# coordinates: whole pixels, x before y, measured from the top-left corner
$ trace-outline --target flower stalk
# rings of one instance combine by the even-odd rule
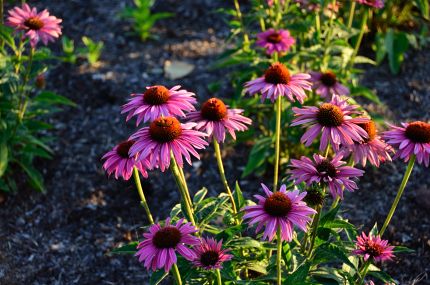
[[[216,273],[217,285],[222,285],[222,281],[221,274],[219,269],[216,269],[215,272]]]
[[[249,43],[249,38],[247,33],[245,27],[242,14],[240,8],[240,6],[238,0],[234,0],[234,7],[235,5],[237,19],[239,20],[241,27],[243,35],[243,40],[244,50],[248,50],[250,44]]]
[[[413,155],[410,158],[408,165],[401,183],[394,201],[389,212],[383,225],[379,233],[381,237],[382,236],[387,228],[392,218],[400,200],[411,174],[415,163],[416,157],[417,156]]]
[[[279,166],[280,158],[280,146],[281,126],[282,105],[282,96],[277,97],[276,108],[276,120],[275,141],[275,155],[274,176],[274,188],[273,186],[274,191],[276,191],[278,187]]]
[[[172,271],[175,281],[177,285],[182,285],[182,282],[179,270],[176,264],[173,264],[172,267]]]
[[[366,29],[368,17],[369,15],[369,11],[367,11],[363,14],[360,31],[354,50],[352,54],[346,71],[353,67],[353,65],[355,61],[355,57],[357,56],[363,37]]]
[[[170,165],[171,170],[176,182],[182,198],[185,207],[186,213],[191,222],[195,227],[196,225],[194,218],[192,207],[193,207],[191,202],[187,199],[187,191],[182,181],[182,177],[180,173],[179,167],[172,153],[171,156],[171,167]]]
[[[147,202],[143,191],[139,175],[139,172],[137,168],[135,167],[133,167],[133,174],[135,183],[141,200],[141,204],[145,211],[150,224],[154,224],[154,221]]]
[[[280,227],[278,227],[277,232],[277,254],[276,258],[277,272],[277,285],[281,285],[282,283],[282,269],[281,265],[282,259],[282,245],[281,232]]]
[[[355,11],[356,3],[355,1],[351,1],[351,4],[349,14],[348,23],[347,27],[350,28],[352,27],[353,20]]]
[[[322,210],[323,204],[319,205],[318,205],[316,210],[317,212],[314,217],[313,222],[312,220],[311,230],[310,245],[309,250],[307,254],[308,257],[311,256],[314,247],[316,236],[318,231],[318,227],[321,214]]]
[[[219,144],[215,138],[214,136],[213,141],[213,143],[215,151],[215,154],[217,162],[219,173],[224,186],[225,190],[229,197],[232,205],[232,209],[235,216],[237,213],[237,208],[235,203],[234,198],[225,175],[224,167],[223,165],[221,152]]]

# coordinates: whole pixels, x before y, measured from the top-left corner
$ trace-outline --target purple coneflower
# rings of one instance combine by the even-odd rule
[[[222,100],[216,98],[212,98],[203,103],[200,111],[191,112],[187,114],[187,119],[192,122],[196,123],[195,129],[206,132],[210,138],[215,137],[218,143],[224,142],[226,133],[227,130],[234,139],[236,139],[235,131],[244,131],[248,129],[247,125],[251,125],[252,120],[246,117],[242,116],[243,110],[239,109],[229,109]]]
[[[51,15],[46,9],[38,13],[36,8],[32,8],[27,4],[23,4],[22,8],[16,7],[8,11],[9,15],[7,19],[7,24],[19,31],[24,31],[24,37],[28,38],[32,47],[35,48],[40,39],[46,46],[51,41],[53,41],[61,35],[61,27],[59,24],[63,21]]]
[[[251,94],[262,93],[262,102],[267,98],[274,102],[280,96],[285,96],[292,102],[298,101],[302,104],[307,97],[304,90],[311,90],[311,82],[309,81],[310,75],[302,73],[291,75],[287,67],[281,63],[278,62],[273,64],[265,71],[264,76],[260,77],[245,84],[245,89],[247,93]]]
[[[344,148],[346,153],[350,152],[353,158],[355,164],[361,163],[362,167],[366,166],[367,160],[371,164],[377,167],[380,167],[380,162],[391,161],[390,152],[394,152],[392,148],[383,141],[379,135],[377,135],[377,131],[375,123],[371,120],[366,123],[361,124],[357,124],[366,131],[368,135],[367,139],[360,143],[355,143]]]
[[[197,125],[194,123],[181,124],[175,117],[161,117],[151,122],[150,127],[143,127],[129,138],[136,141],[130,149],[129,155],[138,155],[138,160],[143,160],[148,158],[151,168],[160,168],[163,172],[170,166],[171,152],[179,166],[183,168],[183,156],[190,165],[191,163],[191,158],[190,154],[199,159],[201,159],[195,149],[204,149],[208,144],[203,138],[207,136],[206,134],[192,129]]]
[[[155,271],[164,267],[165,272],[169,272],[173,264],[176,264],[177,260],[176,251],[189,261],[193,261],[196,257],[195,252],[186,246],[198,245],[200,242],[197,237],[192,236],[192,234],[198,231],[191,223],[184,223],[184,219],[181,219],[174,225],[170,223],[170,218],[167,218],[164,226],[157,224],[151,225],[148,232],[143,235],[145,240],[139,243],[137,247],[138,251],[135,256],[139,257],[139,261],[143,263],[146,268]]]
[[[218,242],[212,238],[202,238],[201,243],[197,246],[193,247],[194,252],[197,257],[193,260],[193,264],[198,267],[202,268],[206,270],[221,269],[223,262],[228,261],[232,259],[232,254],[227,254],[228,250],[222,249],[222,240]]]
[[[133,98],[129,100],[129,102],[122,106],[122,110],[121,113],[128,113],[126,120],[130,120],[133,116],[137,116],[136,125],[138,125],[142,122],[152,121],[162,116],[172,116],[185,117],[184,111],[188,112],[196,110],[193,104],[196,104],[195,94],[181,89],[180,85],[175,86],[170,89],[160,85],[147,87],[147,90],[142,94],[132,94]]]
[[[295,180],[295,185],[304,182],[309,186],[314,182],[321,183],[327,186],[333,198],[339,197],[343,199],[343,186],[348,191],[352,192],[358,188],[356,183],[351,179],[363,175],[365,171],[349,166],[345,166],[346,162],[342,161],[342,153],[338,153],[332,160],[327,159],[320,155],[316,154],[313,155],[314,161],[307,157],[303,156],[298,160],[292,158],[290,166],[295,169],[290,170],[291,176],[290,180]]]
[[[331,71],[327,71],[325,72],[310,72],[311,80],[313,83],[313,89],[315,89],[317,94],[326,99],[331,100],[332,95],[349,95],[349,89],[345,86],[340,83],[337,79],[336,74]]]
[[[379,9],[384,7],[384,1],[382,0],[356,0],[358,3],[370,6]]]
[[[357,240],[356,245],[357,249],[353,251],[353,254],[363,256],[364,260],[366,261],[370,259],[377,262],[382,261],[390,260],[394,257],[393,252],[394,247],[389,245],[387,240],[382,240],[379,235],[373,236],[370,232],[368,236],[363,232],[361,236],[357,236]]]
[[[305,125],[310,127],[308,129],[301,138],[301,142],[305,144],[305,146],[310,146],[317,136],[321,133],[320,148],[321,151],[325,150],[329,142],[330,142],[335,151],[338,151],[340,145],[351,145],[355,142],[362,142],[363,140],[368,138],[368,133],[357,124],[363,124],[370,120],[366,118],[352,118],[350,115],[354,113],[360,113],[356,110],[358,106],[348,104],[347,100],[343,100],[338,96],[334,95],[330,103],[322,103],[319,107],[311,106],[306,106],[303,108],[292,107],[296,117],[290,126]]]
[[[263,237],[263,239],[268,239],[271,241],[279,228],[281,232],[281,240],[290,242],[293,237],[293,226],[295,225],[305,232],[307,231],[307,223],[312,220],[310,216],[316,213],[316,211],[309,207],[301,200],[306,196],[306,192],[301,193],[297,190],[287,192],[285,184],[281,186],[280,191],[276,192],[271,192],[263,183],[261,185],[267,197],[256,195],[253,196],[259,201],[257,205],[245,207],[245,212],[244,219],[249,219],[249,225],[257,224],[256,232],[258,232],[265,226]]]
[[[129,140],[121,143],[115,146],[112,150],[108,152],[101,158],[105,160],[103,167],[110,176],[114,172],[116,180],[120,176],[125,180],[129,180],[133,172],[133,167],[136,167],[145,178],[149,177],[146,170],[149,168],[149,164],[148,160],[144,160],[136,161],[136,155],[129,156],[129,151],[134,142],[133,140]]]
[[[428,168],[430,161],[430,124],[422,121],[416,121],[409,123],[402,123],[403,128],[391,125],[390,124],[391,130],[384,132],[383,135],[384,139],[397,150],[395,158],[399,157],[405,161],[408,161],[412,154],[416,156],[418,163],[423,164]]]
[[[283,53],[289,50],[291,46],[295,44],[295,39],[291,36],[289,31],[281,29],[279,30],[270,29],[268,30],[257,34],[257,39],[256,44],[261,47],[265,48],[267,55],[271,55],[276,52],[279,53]]]

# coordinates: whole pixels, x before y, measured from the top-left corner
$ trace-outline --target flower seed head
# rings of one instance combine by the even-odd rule
[[[215,121],[219,121],[223,119],[227,116],[227,108],[225,104],[220,99],[214,98],[212,98],[208,100],[202,105],[201,112],[202,117],[208,120]]]
[[[144,101],[149,104],[152,105],[161,105],[167,102],[170,96],[169,91],[166,87],[162,86],[153,86],[146,90],[143,96]]]
[[[267,83],[276,84],[287,84],[291,81],[291,76],[289,71],[287,67],[281,63],[278,62],[273,64],[265,71],[264,78]]]
[[[326,127],[336,127],[341,125],[344,121],[344,116],[342,110],[337,106],[333,104],[329,103],[322,103],[324,104],[320,105],[319,110],[317,114],[317,119],[319,124]]]
[[[161,143],[171,142],[180,136],[182,132],[182,128],[180,122],[176,118],[172,117],[160,117],[152,122],[149,127],[149,132],[152,138],[157,141]]]

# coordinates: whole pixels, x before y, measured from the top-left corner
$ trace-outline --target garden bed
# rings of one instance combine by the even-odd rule
[[[130,24],[119,19],[118,12],[132,1],[118,1],[76,0],[72,1],[40,1],[38,7],[49,7],[51,12],[64,20],[64,34],[77,40],[85,35],[105,43],[100,66],[96,68],[83,64],[74,65],[62,64],[51,71],[47,77],[48,87],[76,102],[79,107],[67,109],[51,118],[59,142],[52,145],[56,153],[53,160],[40,162],[46,182],[47,194],[39,194],[30,189],[23,189],[16,195],[11,195],[0,208],[0,284],[144,284],[147,273],[135,257],[108,254],[114,247],[139,238],[142,232],[139,228],[146,220],[133,185],[127,182],[108,180],[101,166],[101,156],[112,146],[130,135],[135,127],[131,124],[125,127],[119,106],[125,102],[130,93],[141,91],[145,86],[157,83],[168,85],[181,84],[186,89],[197,93],[200,102],[211,96],[228,97],[232,92],[222,70],[209,69],[211,65],[224,48],[228,31],[221,15],[216,12],[222,1],[203,0],[163,1],[156,9],[174,12],[176,17],[161,21],[153,31],[158,38],[144,43],[130,34]],[[401,244],[416,250],[411,254],[403,254],[387,265],[388,272],[402,284],[430,284],[424,275],[430,273],[430,177],[426,168],[417,166],[392,224],[388,229],[387,238],[395,244]],[[414,51],[407,58],[400,74],[396,76],[390,74],[387,66],[367,68],[362,80],[365,86],[375,89],[385,106],[365,105],[370,109],[375,110],[396,122],[413,119],[430,120],[430,51]],[[348,196],[343,206],[354,223],[369,229],[375,219],[381,224],[393,200],[405,167],[405,163],[384,164],[380,169],[366,168],[368,174],[360,182],[360,190]],[[153,172],[143,186],[156,218],[163,219],[178,199],[173,177]],[[186,169],[192,193],[206,185],[213,194],[222,191],[212,153],[207,151],[202,154],[202,163],[196,163]],[[225,148],[227,174],[230,178],[239,177],[244,167],[249,147]],[[173,81],[164,78],[163,67],[166,60],[184,60],[196,67],[186,78]],[[249,196],[258,189],[261,178],[248,177],[240,181],[242,188]],[[209,93],[208,84],[221,79],[222,87],[216,94]],[[421,276],[423,281],[412,283]]]

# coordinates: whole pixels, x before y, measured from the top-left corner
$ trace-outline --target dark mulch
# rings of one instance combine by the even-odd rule
[[[84,64],[73,66],[62,64],[50,72],[48,86],[78,103],[78,108],[68,109],[52,118],[58,140],[54,146],[57,156],[51,161],[39,163],[46,178],[47,194],[40,194],[28,189],[23,189],[0,206],[0,284],[127,284],[144,283],[147,277],[144,268],[131,256],[108,255],[112,249],[131,240],[136,240],[141,233],[139,227],[146,222],[143,211],[138,205],[138,196],[131,183],[107,179],[101,168],[100,158],[109,148],[132,133],[135,126],[124,124],[124,117],[119,115],[120,107],[131,93],[141,91],[146,85],[159,84],[172,85],[179,82],[185,88],[196,92],[200,101],[211,96],[207,84],[222,78],[228,82],[222,70],[211,70],[209,66],[223,50],[228,31],[222,17],[215,10],[226,4],[221,1],[203,0],[161,1],[157,9],[176,13],[176,18],[163,21],[153,29],[158,38],[144,43],[130,34],[130,25],[118,18],[118,12],[133,1],[102,1],[94,0],[50,1],[46,0],[38,2],[39,7],[47,7],[56,15],[64,19],[64,34],[78,41],[83,34],[106,43],[100,68],[91,68]],[[430,197],[428,169],[417,167],[400,206],[387,235],[394,243],[403,244],[416,250],[415,254],[403,255],[388,265],[388,270],[403,284],[417,284],[412,281],[429,271],[430,223],[428,214]],[[390,75],[386,66],[368,69],[362,83],[375,89],[387,107],[383,108],[369,105],[369,109],[387,114],[395,121],[414,119],[429,119],[430,95],[430,69],[429,52],[416,52],[407,59],[401,74],[397,76]],[[369,174],[360,182],[361,189],[347,197],[344,207],[353,221],[368,230],[375,219],[382,224],[401,179],[406,164],[397,162],[377,169],[367,169]],[[164,219],[168,210],[179,200],[171,174],[151,173],[144,186],[150,205],[157,218]],[[212,154],[206,150],[201,161],[186,169],[191,189],[195,192],[205,184],[213,194],[221,190]],[[182,59],[197,66],[191,75],[175,82],[163,78],[163,68],[165,60]],[[225,148],[227,172],[231,181],[238,177],[246,162],[247,148]],[[251,193],[257,190],[259,179],[240,180],[244,191]],[[217,96],[228,97],[231,91],[226,83]],[[419,284],[429,284],[423,279]]]

